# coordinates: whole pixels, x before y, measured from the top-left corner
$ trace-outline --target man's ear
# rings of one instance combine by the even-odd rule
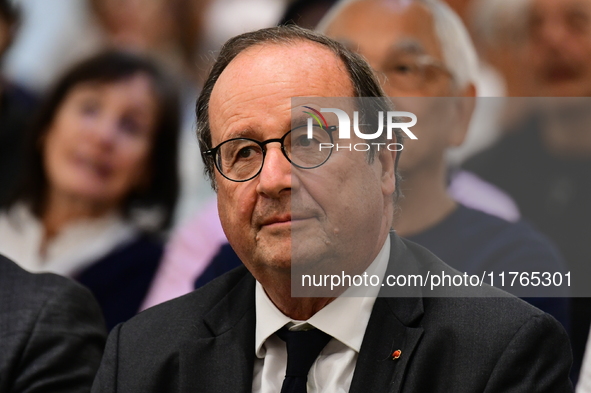
[[[388,150],[384,145],[384,149],[380,149],[377,157],[381,165],[381,175],[382,191],[384,195],[390,196],[394,194],[396,185],[395,172],[395,166],[397,157],[400,152],[392,151]]]
[[[457,98],[455,103],[454,103],[456,111],[456,121],[457,125],[454,129],[450,136],[449,146],[453,147],[461,145],[466,137],[475,107],[476,101],[476,90],[474,84],[470,84],[461,91]]]

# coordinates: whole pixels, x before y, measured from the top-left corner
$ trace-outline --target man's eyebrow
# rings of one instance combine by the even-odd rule
[[[314,107],[317,111],[321,111],[321,107],[325,107],[327,105],[330,107],[334,107],[336,103],[328,104],[333,101],[326,101],[325,103],[326,105],[314,104],[307,104],[292,108],[291,125],[292,129],[296,127],[307,125],[308,119],[312,119],[314,125],[329,126],[334,123],[334,119],[332,119],[325,113],[320,115],[314,114],[312,110],[306,108],[305,106],[309,106]]]
[[[298,111],[295,111],[295,113],[292,113],[291,120],[292,127],[294,125],[301,125],[306,124],[307,120],[307,119],[311,117],[302,111],[298,113]],[[300,109],[302,108],[298,108],[296,109]]]
[[[244,138],[255,139],[256,133],[252,128],[244,128],[246,129],[242,129],[228,133],[225,139],[226,140],[234,139],[239,138]]]
[[[389,49],[389,53],[396,52],[404,52],[410,54],[417,55],[421,55],[426,53],[424,46],[420,42],[415,39],[407,38],[409,39],[404,39],[393,44]]]

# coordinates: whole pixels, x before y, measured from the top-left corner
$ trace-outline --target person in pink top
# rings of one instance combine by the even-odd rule
[[[191,220],[174,234],[166,247],[162,262],[142,307],[143,310],[163,302],[191,292],[194,288],[195,279],[201,275],[207,267],[222,245],[228,243],[219,220],[216,200],[212,200]]]

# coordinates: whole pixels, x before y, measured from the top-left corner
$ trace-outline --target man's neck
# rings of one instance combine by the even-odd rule
[[[398,208],[394,220],[394,228],[400,236],[412,236],[420,233],[426,230],[447,218],[455,209],[458,204],[447,194],[447,185],[445,179],[445,167],[442,167],[436,171],[425,171],[421,173],[410,174],[406,177],[403,175],[404,180],[402,188],[403,192],[403,196],[398,203]]]

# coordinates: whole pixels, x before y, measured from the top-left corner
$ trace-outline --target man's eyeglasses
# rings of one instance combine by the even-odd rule
[[[416,89],[420,89],[433,82],[442,75],[453,79],[453,75],[442,62],[437,60],[430,55],[409,53],[401,50],[400,52],[393,54],[383,66],[381,70],[391,84],[402,90],[409,91]]]
[[[253,139],[245,138],[236,138],[225,141],[213,148],[204,152],[204,155],[212,157],[217,170],[227,179],[236,182],[243,182],[253,179],[261,172],[267,150],[266,145],[275,142],[280,143],[282,152],[289,162],[299,168],[310,169],[323,165],[329,158],[332,153],[333,138],[332,133],[338,128],[334,126],[326,128],[316,125],[312,127],[312,138],[308,138],[308,125],[302,125],[289,131],[279,139],[269,139],[261,142]]]

